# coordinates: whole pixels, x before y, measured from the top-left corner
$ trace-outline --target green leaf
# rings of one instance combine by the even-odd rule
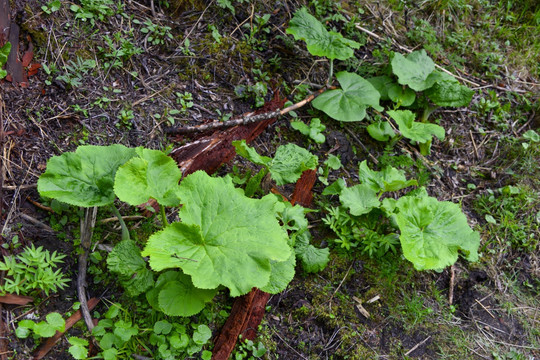
[[[313,118],[308,126],[304,122],[300,121],[292,121],[291,126],[292,128],[299,131],[304,135],[308,136],[317,143],[321,144],[325,142],[326,138],[321,132],[325,130],[326,126],[322,124],[319,118]]]
[[[441,73],[440,78],[431,88],[427,89],[425,93],[433,103],[439,106],[450,107],[457,107],[468,106],[471,101],[474,94],[474,91],[465,86],[461,85],[454,77]]]
[[[326,165],[331,169],[333,170],[337,170],[341,168],[342,166],[342,164],[339,158],[339,157],[336,156],[330,153],[327,159],[324,163]]]
[[[396,191],[413,185],[417,185],[417,180],[406,180],[404,172],[390,166],[385,167],[382,171],[374,171],[369,168],[365,159],[359,166],[359,178],[360,182],[369,185],[370,188],[376,192],[383,192]]]
[[[259,155],[254,148],[248,146],[245,140],[241,140],[237,141],[233,141],[232,144],[235,148],[237,154],[256,164],[264,166],[268,166],[272,159],[269,157]]]
[[[147,290],[154,284],[153,273],[146,267],[146,263],[141,255],[141,251],[134,241],[130,240],[124,240],[116,245],[107,258],[108,270],[121,276],[118,278],[130,296],[136,296]]]
[[[278,262],[271,262],[272,271],[271,273],[269,282],[264,286],[259,289],[263,291],[272,294],[277,294],[285,290],[294,277],[295,273],[296,257],[294,253],[291,253],[290,257],[286,261]]]
[[[409,106],[413,104],[416,98],[416,94],[413,90],[408,87],[393,83],[389,86],[388,91],[388,96],[392,101],[400,106],[405,106],[405,107]]]
[[[384,109],[379,106],[380,93],[369,82],[356,74],[343,71],[336,74],[336,77],[342,88],[340,89],[326,91],[313,100],[312,104],[317,109],[321,110],[334,119],[347,122],[358,121],[362,120],[366,115],[366,110],[370,105],[380,112]]]
[[[396,204],[396,208],[399,212],[394,216],[401,233],[400,240],[405,258],[412,262],[417,270],[425,270],[429,269],[440,270],[455,263],[458,257],[458,251],[461,250],[469,261],[477,261],[480,235],[469,227],[465,216],[461,211],[458,205],[450,202],[441,202],[434,198],[428,196],[425,192],[418,196],[406,196],[399,199]]]
[[[394,56],[391,62],[393,72],[398,78],[398,82],[403,85],[407,85],[412,89],[416,91],[422,91],[432,87],[436,80],[436,76],[430,76],[435,69],[435,65],[431,58],[426,54],[425,50],[411,52],[407,57],[405,57],[399,53],[394,53]]]
[[[118,350],[114,348],[110,348],[108,349],[107,349],[102,352],[103,358],[105,360],[117,360]]]
[[[390,110],[387,112],[390,117],[395,120],[398,125],[400,131],[403,136],[411,140],[421,143],[425,143],[432,140],[432,136],[434,135],[441,140],[444,140],[445,136],[445,131],[443,127],[435,124],[415,122],[415,116],[410,110],[398,110],[394,111]]]
[[[212,337],[212,333],[210,329],[207,325],[202,324],[197,327],[193,334],[193,341],[198,345],[202,345],[206,344],[208,340]]]
[[[322,195],[339,195],[347,186],[345,180],[341,178],[338,178],[335,182],[328,186],[323,190]]]
[[[528,130],[523,134],[523,138],[532,142],[536,142],[534,143],[540,142],[540,136],[536,131],[532,130]]]
[[[63,318],[59,313],[53,312],[54,313],[49,313],[46,317],[46,319],[47,323],[51,325],[54,329],[60,332],[64,332],[65,330],[65,321]]]
[[[315,169],[318,164],[318,157],[312,154],[307,150],[291,143],[278,147],[274,157],[268,165],[271,176],[278,186],[290,183],[295,183],[301,176],[304,171],[310,169]]]
[[[115,324],[114,323],[115,327],[113,333],[125,343],[131,339],[131,337],[136,335],[140,332],[139,331],[137,327],[132,325],[131,321],[118,320]]]
[[[89,344],[87,340],[78,338],[76,337],[70,337],[69,336],[68,341],[71,345],[73,345],[68,348],[68,352],[76,359],[80,359],[82,360],[87,358],[88,356],[88,344]]]
[[[343,205],[349,209],[351,214],[357,216],[368,213],[374,208],[378,207],[380,204],[376,191],[372,189],[371,185],[365,184],[360,184],[345,189],[341,192],[340,196],[340,200]]]
[[[35,324],[34,328],[33,329],[36,335],[40,337],[47,338],[51,337],[56,334],[56,329],[52,326],[44,321]]]
[[[122,145],[100,146],[88,146],[79,146],[75,152],[67,152],[59,156],[55,156],[49,159],[46,171],[40,177],[38,181],[38,190],[42,196],[53,198],[72,205],[86,207],[100,206],[113,203],[115,196],[113,189],[114,179],[117,169],[135,155],[135,149],[129,148]]]
[[[16,336],[21,339],[26,338],[30,335],[31,331],[32,330],[33,330],[36,324],[36,323],[30,320],[21,320],[18,324],[18,326],[15,331]]]
[[[290,255],[290,249],[287,243],[288,237],[275,218],[274,206],[276,201],[273,196],[267,196],[261,199],[251,199],[244,196],[242,190],[234,188],[230,178],[212,178],[204,172],[198,171],[186,177],[179,186],[178,193],[184,204],[178,213],[183,223],[175,223],[150,237],[142,256],[150,256],[150,265],[156,271],[177,267],[182,269],[186,275],[190,275],[195,286],[202,289],[214,289],[221,285],[228,287],[233,297],[247,293],[254,287],[262,287],[268,283],[271,271],[270,261],[286,261]]]
[[[299,235],[296,239],[295,250],[296,254],[301,261],[303,269],[309,273],[315,273],[323,270],[326,266],[329,260],[329,248],[324,248],[320,249],[310,244],[311,234],[307,231]]]
[[[380,94],[380,100],[383,101],[390,100],[390,98],[388,94],[388,89],[393,83],[394,85],[394,81],[393,79],[389,77],[384,75],[385,76],[381,76],[368,78],[366,80],[370,82]]]
[[[305,40],[308,50],[312,55],[319,56],[323,56],[332,59],[346,60],[354,55],[354,50],[359,48],[360,44],[354,41],[344,38],[341,34],[331,31],[327,31],[323,24],[310,14],[304,6],[295,13],[289,24],[289,28],[286,31],[287,34],[292,34],[296,40]]]
[[[160,205],[169,206],[176,206],[181,203],[175,192],[182,174],[175,161],[161,151],[139,148],[137,150],[138,157],[135,157],[119,168],[116,174],[114,190],[119,199],[131,205],[137,205],[145,203],[151,198],[156,199]]]
[[[396,136],[396,134],[393,129],[391,125],[386,121],[383,121],[371,124],[367,128],[368,133],[376,140],[381,141],[387,141]]]
[[[0,48],[0,79],[4,78],[7,74],[7,70],[2,70],[2,68],[7,62],[7,60],[11,50],[11,43],[7,42],[1,47]]]
[[[161,320],[154,323],[154,330],[153,328],[154,333],[158,334],[162,334],[166,335],[169,334],[172,329],[172,324],[165,320]]]
[[[194,287],[190,277],[180,272],[176,272],[176,279],[167,281],[160,289],[158,297],[159,308],[166,314],[172,316],[191,316],[200,312],[204,307],[206,302],[210,301],[215,296],[217,291],[214,289],[207,290]]]

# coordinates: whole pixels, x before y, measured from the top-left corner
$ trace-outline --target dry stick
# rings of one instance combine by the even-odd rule
[[[297,110],[307,104],[328,89],[335,89],[335,87],[325,87],[313,93],[303,100],[286,108],[266,113],[256,114],[252,112],[242,115],[241,117],[223,122],[213,122],[208,124],[193,126],[169,128],[165,129],[165,133],[176,134],[185,134],[210,130],[214,130],[242,125],[246,125],[250,123],[267,120],[273,118],[284,115],[291,111]]]
[[[78,295],[80,303],[80,308],[86,324],[90,332],[91,332],[94,326],[89,310],[87,302],[86,293],[85,295],[86,281],[87,261],[91,244],[92,237],[97,214],[97,207],[85,209],[85,215],[84,219],[81,219],[81,242],[82,252],[79,258],[79,266],[77,284]]]
[[[474,82],[460,76],[454,74],[440,66],[436,64],[435,63],[435,67],[444,72],[458,79],[468,83],[474,86],[479,87],[480,85]],[[355,24],[356,28],[379,40],[383,40],[384,39],[380,36],[364,28],[358,24]],[[409,53],[413,51],[399,44],[392,38],[392,43],[400,49]]]
[[[453,264],[450,268],[450,273],[449,292],[449,304],[452,305],[453,301],[454,292],[455,274],[455,269]]]
[[[405,352],[405,356],[407,356],[413,352],[420,346],[424,344],[426,342],[431,338],[431,335],[419,343],[417,344],[406,353]]]

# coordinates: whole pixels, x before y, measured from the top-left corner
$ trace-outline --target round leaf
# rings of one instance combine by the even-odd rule
[[[396,52],[391,62],[393,72],[398,78],[398,82],[403,85],[407,85],[415,91],[422,91],[431,87],[435,83],[436,77],[430,76],[435,69],[435,65],[431,58],[426,54],[425,50],[421,50],[412,52],[406,57]]]
[[[475,261],[479,258],[477,251],[479,246],[480,236],[469,227],[465,216],[457,205],[450,202],[441,202],[434,198],[427,196],[424,192],[423,196],[407,196],[400,198],[395,205],[399,211],[394,217],[401,232],[400,240],[405,258],[412,262],[417,270],[423,270],[428,269],[441,270],[445,267],[453,264],[457,260],[458,250],[462,250],[469,261]]]
[[[260,289],[263,291],[272,294],[277,294],[285,290],[287,286],[292,280],[295,274],[296,257],[293,252],[290,257],[286,261],[280,262],[271,262],[272,270],[269,282],[265,286]]]
[[[112,203],[116,197],[113,191],[114,179],[117,169],[135,155],[135,149],[129,148],[122,145],[113,145],[109,146],[79,146],[75,152],[69,152],[50,158],[47,164],[47,169],[40,177],[38,181],[38,190],[42,196],[53,198],[72,205],[86,207],[100,206]]]
[[[366,115],[366,107],[371,106],[380,111],[384,110],[379,105],[380,94],[370,82],[356,74],[347,72],[340,72],[335,75],[341,85],[341,89],[327,91],[318,96],[312,103],[315,108],[320,110],[336,120],[349,122],[362,120]]]
[[[137,149],[138,157],[133,158],[118,169],[115,180],[114,190],[119,199],[135,206],[146,202],[151,198],[156,199],[160,205],[169,206],[177,206],[180,202],[175,192],[181,177],[181,172],[174,160],[161,151],[146,149]]]
[[[402,135],[407,138],[420,143],[425,143],[432,140],[432,136],[434,135],[441,140],[443,140],[445,136],[445,131],[443,127],[435,124],[416,122],[414,120],[415,116],[410,110],[398,110],[394,111],[390,110],[387,112],[396,122]]]
[[[287,243],[288,237],[286,233],[280,226],[275,216],[275,198],[270,196],[259,199],[251,199],[246,197],[241,190],[234,187],[230,178],[213,178],[204,172],[198,171],[186,177],[182,182],[178,190],[178,195],[185,202],[179,213],[182,223],[175,223],[150,237],[142,255],[150,257],[150,266],[157,271],[177,267],[181,268],[185,274],[190,275],[194,285],[202,289],[214,289],[221,285],[228,287],[232,296],[237,296],[247,293],[254,287],[262,287],[268,283],[271,271],[270,261],[286,261],[290,255],[291,250]]]

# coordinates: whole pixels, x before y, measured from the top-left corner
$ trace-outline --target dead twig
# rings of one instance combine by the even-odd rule
[[[82,315],[89,330],[91,332],[94,326],[90,313],[85,292],[86,286],[86,275],[87,261],[91,244],[92,237],[97,214],[97,207],[85,209],[85,217],[81,221],[81,242],[82,252],[79,258],[79,265],[77,283],[78,296],[80,303],[80,307]]]
[[[238,118],[232,119],[225,122],[214,121],[214,122],[207,124],[194,126],[166,128],[164,132],[171,134],[185,134],[197,132],[201,132],[211,130],[215,130],[253,123],[270,119],[287,114],[288,112],[296,110],[304,106],[316,98],[320,94],[329,89],[335,89],[335,87],[329,87],[331,88],[324,87],[301,101],[283,109],[264,113],[260,113],[252,112],[245,114]]]
[[[411,354],[413,352],[419,347],[428,341],[431,337],[432,336],[428,336],[428,337],[419,343],[417,344],[406,353],[405,352],[405,356],[407,356]]]
[[[455,274],[455,269],[453,264],[450,268],[450,273],[449,292],[449,304],[452,305],[453,301],[454,292]]]

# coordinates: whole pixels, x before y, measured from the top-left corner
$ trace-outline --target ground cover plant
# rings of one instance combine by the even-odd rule
[[[540,356],[538,324],[540,207],[538,69],[540,8],[533,2],[493,1],[354,2],[308,1],[271,3],[259,1],[149,1],[118,3],[102,0],[18,4],[3,0],[21,31],[0,29],[0,205],[2,257],[0,261],[0,358],[9,359],[40,357],[51,359],[213,359],[399,359],[533,359]],[[223,355],[223,336],[250,298],[254,304],[261,294],[267,296],[257,308],[263,322],[249,325],[230,355]],[[248,133],[222,143],[239,129]],[[296,200],[305,190],[313,201]],[[222,166],[214,165],[220,156],[229,160]]]

